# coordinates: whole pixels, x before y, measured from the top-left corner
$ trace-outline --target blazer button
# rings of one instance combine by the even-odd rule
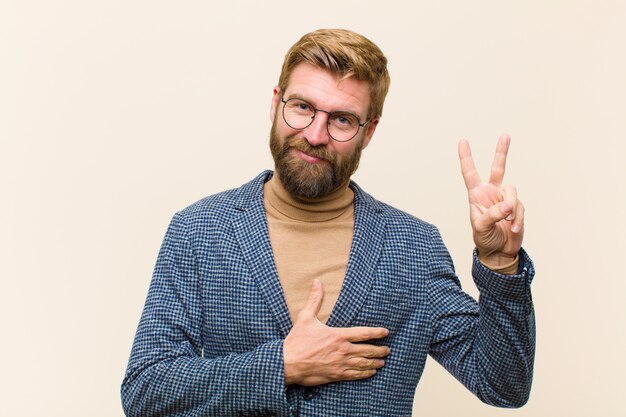
[[[305,389],[302,394],[302,397],[307,401],[312,399],[315,395],[315,391],[311,389]]]

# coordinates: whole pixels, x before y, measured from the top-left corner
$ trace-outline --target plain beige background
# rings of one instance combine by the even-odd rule
[[[439,226],[467,291],[477,294],[468,271],[472,249],[465,194],[456,156],[456,143],[461,136],[470,139],[479,169],[486,175],[498,135],[506,131],[513,137],[506,181],[516,185],[527,208],[525,245],[539,270],[533,285],[538,331],[535,379],[530,402],[518,411],[496,410],[480,403],[434,361],[429,361],[415,398],[415,416],[624,416],[626,329],[624,266],[626,150],[626,1],[324,1],[305,2],[207,1],[54,1],[2,0],[0,7],[0,245],[1,266],[0,317],[2,325],[0,384],[4,416],[121,416],[119,388],[161,240],[173,213],[206,195],[237,186],[272,166],[268,145],[270,99],[285,51],[304,33],[320,27],[345,27],[361,32],[377,43],[389,58],[392,83],[384,115],[355,180],[374,196]],[[248,115],[231,111],[244,100]]]

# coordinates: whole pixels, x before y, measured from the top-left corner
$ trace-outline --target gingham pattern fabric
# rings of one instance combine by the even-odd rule
[[[168,229],[158,259],[122,386],[122,401],[127,416],[411,416],[414,393],[429,353],[484,402],[506,408],[524,405],[530,392],[534,354],[534,317],[529,286],[535,271],[525,251],[520,252],[520,275],[503,277],[486,269],[474,258],[473,275],[481,294],[478,303],[462,291],[448,253],[435,227],[378,201],[351,183],[355,196],[355,230],[344,285],[327,325],[337,327],[360,326],[382,326],[391,330],[387,338],[374,342],[392,347],[383,369],[367,380],[333,383],[310,388],[292,386],[285,388],[283,380],[282,343],[292,325],[277,275],[270,244],[263,202],[262,185],[273,174],[268,170],[243,187],[205,198],[175,215]]]

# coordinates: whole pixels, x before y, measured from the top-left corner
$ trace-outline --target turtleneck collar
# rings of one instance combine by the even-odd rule
[[[293,220],[308,222],[322,222],[336,219],[349,210],[353,208],[354,194],[347,184],[346,184],[330,194],[323,197],[311,199],[296,197],[287,192],[279,178],[276,172],[274,175],[264,186],[264,191],[266,203],[283,215]]]

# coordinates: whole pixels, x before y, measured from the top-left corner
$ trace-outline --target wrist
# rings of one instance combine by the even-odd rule
[[[292,385],[296,383],[296,381],[288,375],[287,371],[285,368],[284,379],[284,383],[285,387]]]
[[[509,255],[501,253],[498,253],[483,255],[479,251],[478,256],[479,262],[489,269],[500,274],[513,275],[517,273],[519,262],[519,255]]]
[[[289,347],[284,344],[283,347],[283,370],[284,380],[285,386],[302,383],[303,378],[303,370],[299,363],[290,355],[288,351]]]

